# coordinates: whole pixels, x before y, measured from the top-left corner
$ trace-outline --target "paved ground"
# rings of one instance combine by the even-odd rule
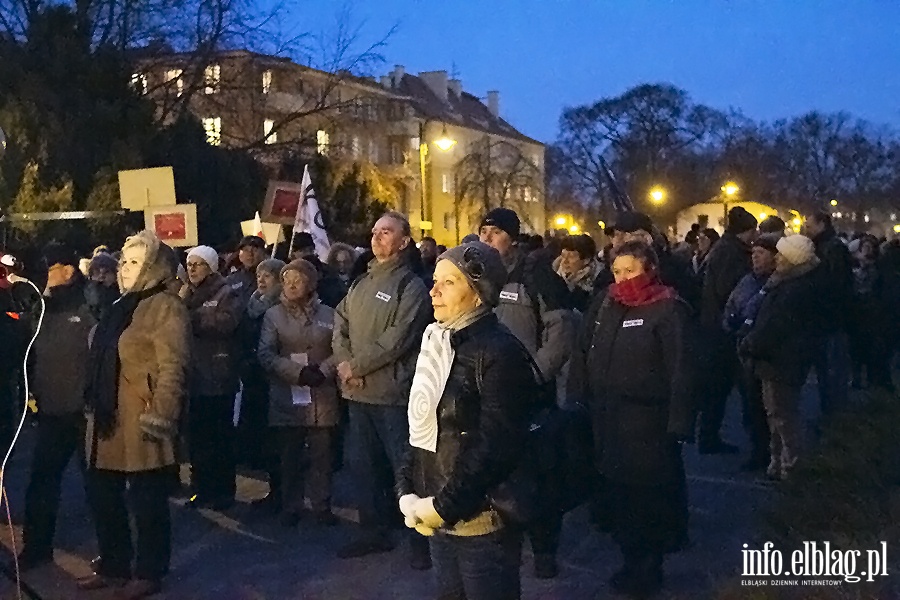
[[[352,532],[350,520],[337,527],[324,528],[303,524],[293,532],[281,528],[274,518],[254,514],[246,503],[265,494],[266,484],[251,477],[239,478],[239,505],[225,513],[184,510],[182,501],[173,501],[175,538],[172,571],[161,599],[196,600],[205,599],[228,600],[418,600],[433,597],[431,574],[411,571],[401,548],[385,555],[351,560],[336,559],[335,551]],[[666,561],[667,591],[661,598],[708,598],[717,581],[735,575],[741,564],[741,544],[757,542],[758,516],[774,492],[770,483],[738,472],[739,459],[732,457],[699,457],[692,445],[685,450],[690,489],[692,547]],[[590,530],[584,509],[566,516],[561,554],[561,577],[549,583],[532,578],[529,554],[523,569],[523,597],[528,600],[573,600],[612,597],[605,582],[618,565],[618,554],[609,539]],[[56,564],[26,573],[23,580],[45,600],[75,600],[112,597],[104,593],[80,593],[72,583],[75,577],[89,574],[89,560],[97,552],[77,469],[67,473],[57,539]],[[8,488],[14,523],[20,522],[27,471],[29,437],[28,432],[8,471]],[[747,446],[740,425],[736,398],[731,398],[724,436]],[[336,504],[347,507],[350,484],[343,473],[337,482]],[[805,414],[815,415],[815,389],[809,388],[804,392]],[[16,598],[13,585],[0,580],[0,598]],[[2,542],[10,548],[10,531],[3,527]],[[339,508],[340,515],[351,520],[354,512]]]

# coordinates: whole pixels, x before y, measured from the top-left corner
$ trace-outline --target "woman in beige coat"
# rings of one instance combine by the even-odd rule
[[[175,276],[177,262],[173,251],[150,232],[145,231],[126,240],[120,263],[119,282],[123,295],[102,318],[93,337],[89,360],[89,380],[87,389],[88,421],[86,440],[87,484],[101,556],[96,575],[78,581],[83,590],[123,586],[120,597],[134,600],[159,592],[162,578],[168,571],[171,552],[171,530],[168,496],[177,477],[174,438],[185,390],[185,370],[189,363],[190,325],[187,311],[178,296],[167,291],[167,285]],[[131,517],[136,524],[134,540],[128,523]],[[126,504],[126,488],[131,497],[130,506]]]
[[[259,362],[270,377],[269,423],[280,455],[280,467],[269,474],[273,497],[281,496],[282,521],[285,526],[296,526],[303,512],[304,492],[308,495],[315,518],[321,524],[331,525],[336,522],[330,507],[332,467],[331,447],[334,428],[338,421],[338,400],[331,340],[334,314],[332,309],[320,303],[315,293],[318,277],[315,267],[301,258],[286,265],[281,272],[283,290],[280,304],[268,310],[264,318],[258,352]],[[308,455],[304,461],[304,449],[308,445]]]

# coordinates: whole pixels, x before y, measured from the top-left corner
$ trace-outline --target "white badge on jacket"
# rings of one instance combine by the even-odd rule
[[[391,296],[383,292],[379,291],[376,294],[376,298],[384,302],[388,302],[391,300]]]
[[[519,294],[515,292],[501,291],[500,294],[500,300],[506,300],[514,302],[517,302]]]
[[[641,326],[645,323],[643,319],[634,319],[632,320],[628,320],[624,321],[622,327],[625,328]]]
[[[218,306],[218,300],[210,300],[205,302],[204,302],[202,306],[206,308],[214,308]]]

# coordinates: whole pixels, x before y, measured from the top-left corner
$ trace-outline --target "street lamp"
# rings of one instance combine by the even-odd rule
[[[650,192],[650,197],[653,202],[658,205],[662,203],[665,199],[666,193],[664,189],[656,185]]]
[[[721,187],[721,190],[724,194],[724,215],[723,224],[727,229],[728,223],[729,201],[737,194],[740,188],[733,182],[730,181]]]
[[[426,210],[427,201],[426,176],[426,158],[428,154],[428,143],[425,136],[426,130],[426,126],[430,120],[424,120],[419,123],[419,155],[421,183],[420,229],[422,238],[433,227]],[[435,145],[441,150],[445,152],[450,150],[457,142],[448,136],[446,125],[444,125],[441,137],[435,141]]]
[[[830,203],[832,207],[836,207],[838,205],[838,201],[836,199],[832,199]]]
[[[569,228],[569,232],[572,234],[578,234],[580,227],[576,224],[572,224]]]
[[[557,216],[555,220],[555,224],[560,227],[565,226],[567,222],[567,218],[563,216]]]

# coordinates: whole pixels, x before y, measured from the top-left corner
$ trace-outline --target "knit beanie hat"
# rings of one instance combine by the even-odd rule
[[[767,234],[779,234],[783,235],[786,227],[786,222],[776,215],[770,215],[761,222],[759,224],[760,233]]]
[[[106,270],[112,273],[116,273],[118,268],[118,261],[110,254],[101,252],[94,255],[94,256],[90,261],[88,271],[89,277],[101,270]]]
[[[296,271],[305,277],[311,289],[315,290],[318,285],[319,275],[316,267],[306,260],[302,259],[297,259],[285,265],[280,272],[280,276],[283,278],[288,271]]]
[[[77,269],[79,268],[79,257],[77,252],[72,248],[66,245],[57,243],[50,243],[44,248],[43,255],[44,260],[47,267],[51,267],[57,264],[67,266],[71,266]]]
[[[508,234],[514,239],[518,237],[520,232],[520,221],[516,212],[507,208],[495,208],[488,212],[483,219],[479,228],[487,226],[495,226]]]
[[[212,248],[208,246],[197,246],[189,251],[187,255],[188,261],[191,257],[195,257],[199,258],[208,264],[210,268],[213,272],[218,272],[219,268],[219,257],[217,252]]]
[[[777,243],[777,247],[778,253],[782,255],[786,261],[795,266],[804,264],[812,260],[815,256],[815,246],[811,239],[803,235],[796,234],[780,239]]]
[[[745,209],[739,206],[735,206],[728,212],[728,220],[727,231],[735,235],[747,232],[756,228],[758,223],[757,219]]]
[[[774,254],[778,253],[777,245],[778,241],[784,236],[781,234],[770,233],[761,235],[753,242],[753,246],[763,248]]]
[[[451,262],[463,273],[471,287],[475,289],[484,304],[490,307],[498,306],[500,293],[508,278],[508,274],[498,251],[484,243],[478,241],[474,241],[449,249],[438,257],[438,261],[447,260]]]
[[[272,258],[261,261],[257,267],[256,273],[263,272],[267,272],[273,275],[277,278],[279,277],[286,263],[280,259]]]

